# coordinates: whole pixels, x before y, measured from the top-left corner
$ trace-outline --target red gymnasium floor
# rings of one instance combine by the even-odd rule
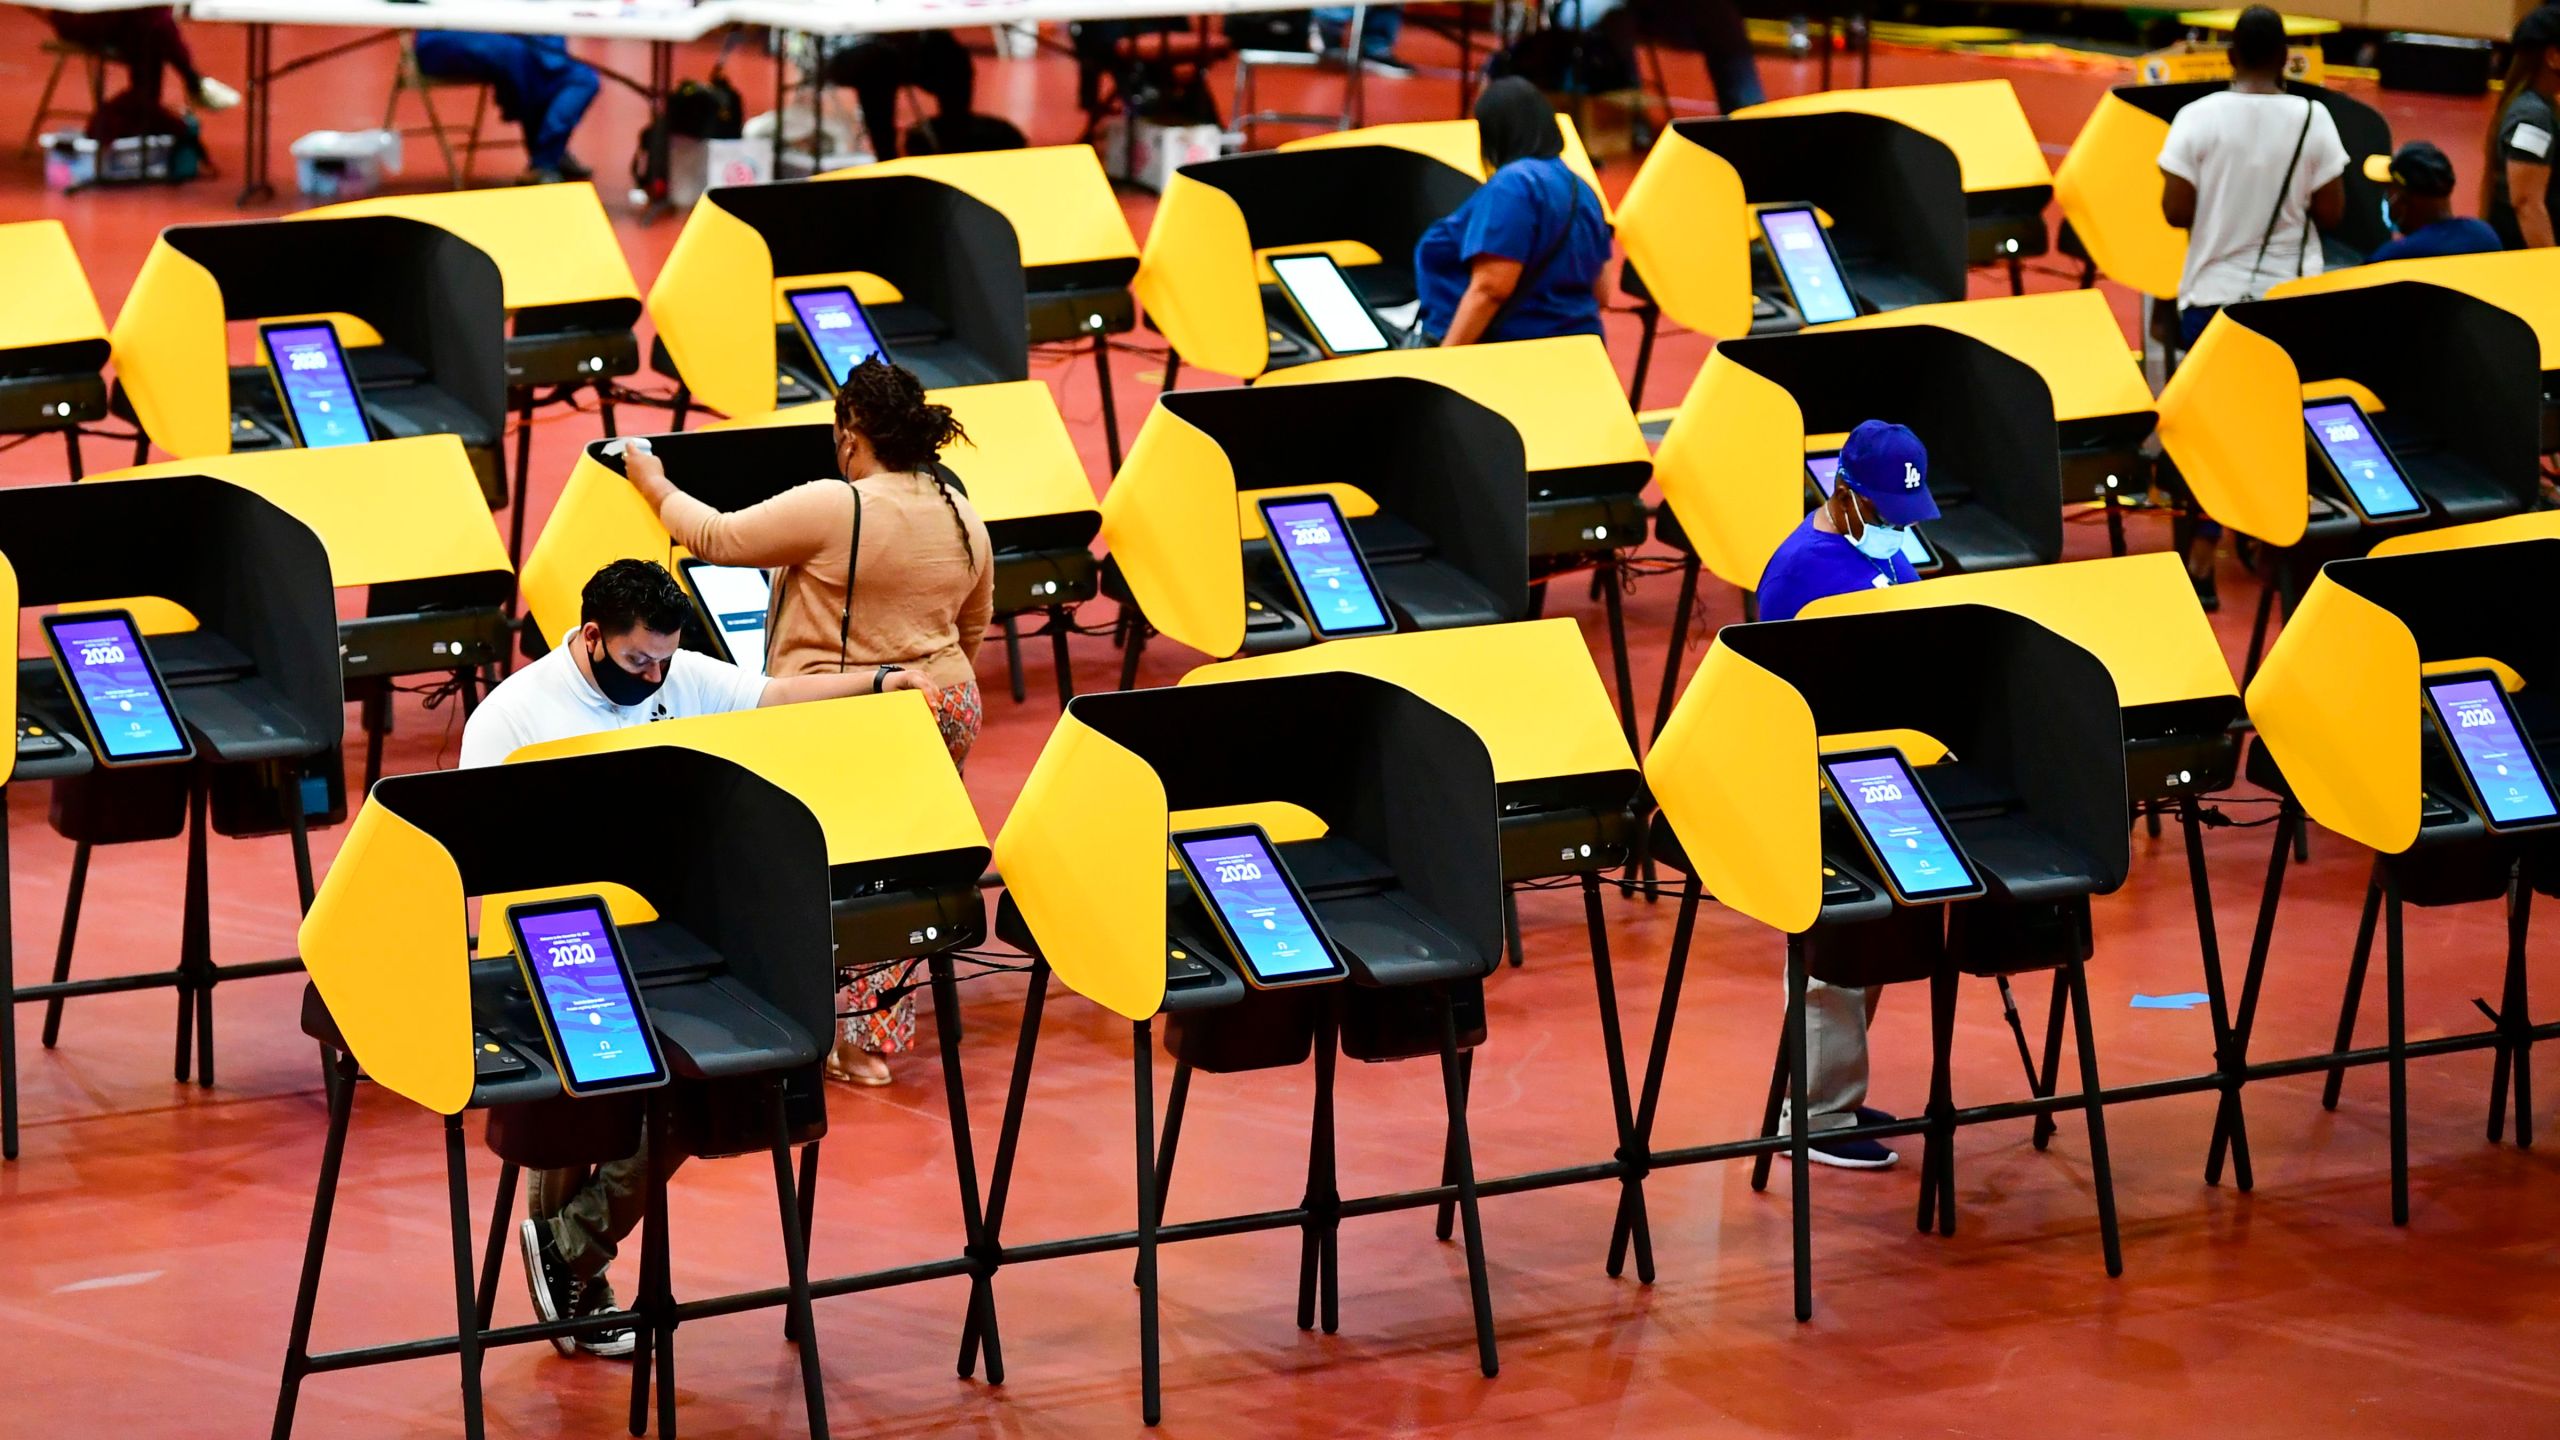
[[[1913,1234],[1913,1170],[1815,1176],[1818,1314],[1792,1321],[1784,1192],[1755,1196],[1734,1165],[1662,1173],[1650,1186],[1662,1275],[1650,1289],[1600,1273],[1614,1195],[1598,1185],[1486,1202],[1504,1374],[1489,1384],[1474,1373],[1461,1258],[1414,1213],[1348,1224],[1341,1334],[1303,1335],[1292,1326],[1294,1238],[1282,1233],[1172,1247],[1164,1260],[1167,1434],[1200,1436],[1554,1432],[1747,1435],[2146,1434],[2207,1427],[2224,1436],[2560,1435],[2558,1177],[2547,1159],[2482,1142],[2487,1056],[2412,1067],[2413,1225],[2388,1224],[2381,1074],[2359,1071],[2334,1116],[2306,1080],[2252,1087],[2257,1193],[2198,1183],[2212,1106],[2201,1097],[2122,1107],[2110,1116],[2125,1236],[2125,1277],[2102,1275],[2080,1125],[2039,1155],[2022,1124],[1966,1132],[1954,1239]],[[267,1426],[323,1125],[312,1047],[294,1029],[296,981],[271,978],[222,989],[220,1090],[168,1083],[169,996],[84,999],[49,1053],[23,1011],[26,1153],[0,1175],[0,1433],[242,1437]],[[1126,1255],[1011,1268],[998,1281],[1011,1375],[1001,1390],[952,1376],[964,1288],[953,1281],[822,1303],[817,1316],[837,1434],[1057,1437],[1134,1432],[1138,1370]],[[1473,1109],[1484,1175],[1603,1158],[1614,1143],[1574,896],[1524,896],[1530,964],[1495,978]],[[438,1131],[428,1115],[369,1088],[360,1100],[315,1339],[327,1347],[438,1333],[451,1327]],[[821,1276],[955,1253],[960,1237],[942,1107],[928,1062],[906,1061],[894,1089],[836,1093],[812,1268]],[[1125,1228],[1132,1220],[1126,1028],[1063,991],[1051,1005],[1008,1239]],[[2137,840],[2133,881],[2098,906],[2097,1033],[2110,1082],[2188,1074],[2209,1063],[2206,1013],[2129,1009],[2130,998],[2199,989],[2189,905],[2176,839]],[[1703,921],[1659,1136],[1668,1145],[1744,1135],[1755,1122],[1781,1002],[1776,938],[1711,907]],[[1299,1195],[1308,1081],[1296,1073],[1201,1081],[1171,1218],[1286,1206]],[[2347,843],[2320,833],[2288,892],[2256,1053],[2275,1057],[2325,1046],[2366,863]],[[703,1438],[798,1433],[795,1363],[771,1314],[687,1326],[680,1365],[685,1434]],[[779,1281],[767,1167],[751,1161],[691,1166],[675,1185],[677,1291],[695,1296]],[[230,217],[228,182],[62,199],[40,191],[32,161],[5,161],[7,214],[64,218],[111,315],[159,224]],[[1436,1075],[1413,1064],[1345,1071],[1341,1161],[1345,1194],[1428,1183],[1439,1148]],[[98,859],[78,973],[163,967],[176,944],[179,849],[122,847]],[[485,1375],[494,1436],[604,1435],[620,1425],[626,1372],[522,1347],[491,1357]],[[426,1361],[308,1383],[299,1433],[333,1438],[454,1434],[454,1364]],[[2496,914],[2418,912],[2410,929],[2411,1034],[2468,1029],[2496,980]],[[225,961],[286,953],[294,935],[289,867],[279,842],[217,845],[214,946]],[[2006,75],[2057,155],[2108,78],[2096,69],[1883,53],[1879,82]],[[20,979],[43,978],[69,856],[29,792],[11,808]],[[995,701],[968,782],[992,831],[1052,724],[1037,669],[1032,705]],[[278,133],[371,122],[391,63],[381,50],[286,82]],[[991,1142],[1022,991],[1002,978],[972,985],[968,1064],[982,1158]],[[1632,1043],[1649,1034],[1671,907],[1607,903]],[[1074,137],[1069,70],[1047,61],[984,68],[983,98],[1050,142]],[[2021,1092],[1994,990],[1965,987],[1955,1065],[1961,1101]],[[1895,994],[1876,1027],[1876,1101],[1909,1114],[1926,1093],[1923,1007]],[[2235,975],[2264,866],[2266,830],[2215,830],[2207,845]],[[0,135],[24,126],[40,71],[35,18],[0,10]],[[2482,104],[2376,94],[2398,131],[2476,155]],[[580,149],[602,171],[621,166],[641,116],[629,96],[607,93]],[[1089,371],[1043,361],[1096,473],[1102,456]],[[1673,595],[1655,579],[1629,601],[1648,701]],[[451,714],[403,710],[394,770],[449,758]],[[583,416],[538,427],[537,512],[593,426]],[[1378,118],[1445,114],[1447,84],[1379,84]],[[1161,361],[1132,351],[1118,361],[1132,431]],[[194,27],[209,72],[240,77],[239,33]],[[644,285],[677,230],[621,224]],[[1669,341],[1655,404],[1674,400],[1705,344]],[[2221,633],[2236,655],[2253,591],[2227,570]],[[0,457],[11,482],[56,479],[48,444]],[[1116,659],[1101,640],[1076,642],[1080,686],[1108,685]],[[1598,634],[1598,608],[1568,584],[1553,605]],[[1812,66],[1763,60],[1774,89],[1808,88]],[[237,114],[211,123],[215,155],[236,164]],[[1146,670],[1160,684],[1194,661],[1161,646]],[[480,1155],[473,1207],[484,1211],[497,1167]],[[1695,61],[1674,61],[1675,87],[1704,94]],[[511,1268],[500,1323],[527,1314]],[[2099,554],[2101,531],[2077,526],[2073,554]],[[284,35],[288,55],[335,37]]]

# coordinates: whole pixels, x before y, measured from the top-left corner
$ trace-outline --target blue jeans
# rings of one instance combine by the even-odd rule
[[[1372,4],[1367,10],[1363,27],[1362,48],[1364,58],[1387,58],[1391,56],[1401,29],[1402,17],[1401,6]],[[1316,8],[1313,13],[1320,38],[1328,49],[1341,49],[1346,42],[1354,11],[1350,6]]]
[[[569,55],[562,38],[421,30],[414,41],[421,71],[434,78],[477,79],[493,86],[503,112],[523,127],[529,169],[558,170],[571,135],[599,90],[598,71]]]

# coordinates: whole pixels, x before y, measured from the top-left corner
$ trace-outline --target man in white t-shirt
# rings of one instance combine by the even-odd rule
[[[2188,230],[2188,249],[2177,303],[2181,348],[2191,348],[2224,305],[2260,298],[2280,282],[2323,271],[2323,255],[2314,226],[2335,227],[2345,214],[2344,175],[2349,159],[2333,118],[2319,102],[2286,92],[2283,82],[2287,45],[2282,17],[2264,5],[2252,5],[2237,18],[2228,50],[2233,73],[2229,89],[2195,99],[2175,114],[2161,156],[2163,215],[2171,226]],[[2213,566],[2222,527],[2198,516],[2187,548],[2190,576],[2207,608],[2219,608]]]
[[[665,569],[651,562],[625,559],[606,565],[583,587],[581,624],[544,657],[514,672],[477,707],[463,730],[462,768],[499,764],[524,746],[665,720],[904,689],[933,691],[925,676],[890,665],[843,673],[766,678],[702,653],[678,653],[692,602]],[[544,1322],[601,1313],[616,1307],[606,1273],[619,1245],[644,1219],[648,1158],[645,1143],[639,1154],[597,1168],[532,1171],[519,1238],[534,1308]],[[632,1330],[624,1328],[553,1341],[562,1353],[624,1358],[636,1348]]]

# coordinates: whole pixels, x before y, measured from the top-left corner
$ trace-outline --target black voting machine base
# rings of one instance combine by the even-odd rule
[[[19,757],[11,783],[52,781],[52,825],[80,847],[52,980],[19,987],[10,964],[8,840],[0,835],[0,1143],[0,1159],[17,1155],[16,1004],[45,1002],[44,1046],[53,1047],[67,998],[154,988],[177,991],[174,1078],[214,1084],[212,991],[221,981],[290,972],[295,959],[217,965],[211,954],[209,833],[246,836],[290,833],[300,897],[307,908],[314,884],[306,827],[337,822],[346,813],[337,751],[344,726],[337,625],[326,551],[308,528],[263,498],[212,478],[182,476],[99,484],[59,484],[0,490],[0,534],[32,540],[8,549],[23,608],[155,595],[185,606],[199,628],[148,638],[175,709],[199,746],[193,761],[138,767],[98,766],[49,655],[18,661],[19,707],[64,743],[54,754]],[[170,838],[184,832],[187,848],[179,955],[172,969],[75,980],[69,977],[72,925],[90,846]],[[307,787],[325,785],[323,804],[313,808]]]
[[[894,175],[816,183],[794,182],[714,188],[703,199],[748,225],[767,246],[776,278],[869,272],[897,287],[900,301],[866,307],[891,359],[933,389],[1028,379],[1030,335],[1026,281],[1014,227],[999,210],[952,185],[920,176]],[[795,329],[787,324],[774,327],[777,370],[799,386],[783,403],[827,398],[835,387],[818,373]],[[661,341],[652,344],[651,369],[677,382],[673,426],[682,430],[691,408],[691,391]]]
[[[805,804],[732,762],[669,746],[386,779],[373,800],[427,833],[452,858],[466,896],[611,881],[648,897],[660,918],[619,927],[673,1079],[665,1088],[575,1099],[563,1093],[512,958],[469,960],[473,1031],[471,1052],[494,1042],[517,1064],[514,1070],[477,1076],[466,1108],[488,1110],[487,1143],[504,1161],[483,1261],[473,1268],[462,1111],[443,1116],[457,1334],[317,1353],[308,1344],[360,1063],[316,984],[304,993],[303,1028],[321,1043],[328,1081],[329,1125],[272,1433],[290,1435],[302,1380],[312,1374],[449,1354],[460,1356],[465,1434],[483,1434],[480,1364],[486,1349],[634,1325],[642,1334],[632,1383],[631,1433],[644,1433],[654,1379],[660,1436],[676,1435],[673,1333],[679,1322],[765,1303],[790,1305],[811,1435],[827,1434],[822,1383],[809,1314],[804,1197],[795,1194],[789,1148],[815,1145],[827,1128],[818,1065],[834,1026],[825,837]],[[640,1288],[630,1310],[490,1329],[520,1169],[592,1166],[629,1157],[645,1144],[651,1157]],[[674,1161],[760,1152],[771,1152],[790,1283],[780,1298],[730,1296],[726,1308],[675,1302],[669,1276],[666,1182]],[[589,829],[577,845],[527,818],[578,813],[596,792],[655,794],[665,810],[663,827]]]
[[[2280,806],[2226,1070],[2245,1080],[2325,1072],[2322,1105],[2335,1109],[2348,1068],[2381,1063],[2387,1067],[2392,1220],[2403,1226],[2410,1219],[2406,1068],[2408,1060],[2487,1048],[2495,1051],[2485,1136],[2493,1144],[2503,1139],[2508,1094],[2514,1096],[2516,1144],[2532,1147],[2531,1046],[2560,1035],[2560,1023],[2530,1020],[2525,949],[2533,894],[2560,894],[2560,831],[2490,834],[2466,795],[2440,739],[2420,733],[2426,801],[2415,841],[2406,852],[2374,856],[2330,1053],[2251,1064],[2246,1058],[2288,863],[2309,819],[2262,739],[2250,748],[2248,778],[2278,794]],[[2330,581],[2392,613],[2415,638],[2421,663],[2489,658],[2512,667],[2527,687],[2511,696],[2520,728],[2541,754],[2560,752],[2560,715],[2549,695],[2560,683],[2560,642],[2538,625],[2508,623],[2513,616],[2537,614],[2560,556],[2560,539],[2334,562],[2323,570]],[[2403,909],[2475,903],[2503,897],[2508,910],[2500,999],[2495,1006],[2475,1000],[2492,1029],[2412,1040],[2406,1037]],[[2387,1033],[2382,1046],[2353,1047],[2354,1031],[2379,919],[2384,932]],[[2236,1081],[2216,1124],[2206,1174],[2213,1181],[2229,1148],[2239,1185],[2250,1185]]]
[[[1909,325],[1723,342],[1725,357],[1778,385],[1798,403],[1807,435],[1845,433],[1871,418],[1906,424],[1928,451],[1928,486],[1943,513],[1922,526],[1950,573],[2011,569],[2057,562],[2063,549],[2061,465],[2050,390],[2036,369],[1979,339],[1934,326]],[[1679,664],[1695,607],[1702,562],[1666,506],[1658,533],[1683,553],[1681,584],[1653,729],[1658,736],[1671,713]]]
[[[1777,1151],[1791,1154],[1796,1318],[1812,1315],[1808,1132],[1799,1122],[1778,1133],[1781,1101],[1806,1114],[1805,995],[1809,975],[1835,984],[1877,985],[1925,979],[1930,983],[1933,1063],[1930,1099],[1924,1116],[1824,1132],[1835,1137],[1925,1136],[1917,1225],[1954,1233],[1954,1138],[1958,1127],[2079,1107],[2086,1114],[2103,1254],[2109,1275],[2122,1271],[2112,1184],[2098,1076],[2084,966],[2093,953],[2088,897],[2117,889],[2129,872],[2124,746],[2114,683],[2097,658],[2022,616],[1971,605],[1726,628],[1719,642],[1776,674],[1804,696],[1821,734],[1909,728],[1937,739],[1958,759],[1915,769],[1989,892],[1979,899],[1899,907],[1876,880],[1841,817],[1825,808],[1822,864],[1843,878],[1825,886],[1820,917],[1807,932],[1786,936],[1788,1006],[1780,1052],[1758,1139],[1656,1152],[1651,1136],[1702,886],[1669,825],[1653,841],[1665,862],[1688,873],[1636,1122],[1636,1141],[1652,1167],[1751,1157],[1758,1190]],[[1963,1108],[1953,1102],[1949,1071],[1957,981],[1962,974],[1998,976],[2051,968],[2071,1001],[2082,1093]],[[1854,673],[1829,662],[1846,648],[1865,658]],[[1612,1243],[1613,1265],[1627,1239],[1623,1210]]]

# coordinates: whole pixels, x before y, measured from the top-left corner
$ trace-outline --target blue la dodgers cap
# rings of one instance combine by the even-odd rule
[[[1941,515],[1927,484],[1928,456],[1924,445],[1907,426],[1869,419],[1851,432],[1838,456],[1837,480],[1869,501],[1885,525],[1902,527],[1937,519]]]

